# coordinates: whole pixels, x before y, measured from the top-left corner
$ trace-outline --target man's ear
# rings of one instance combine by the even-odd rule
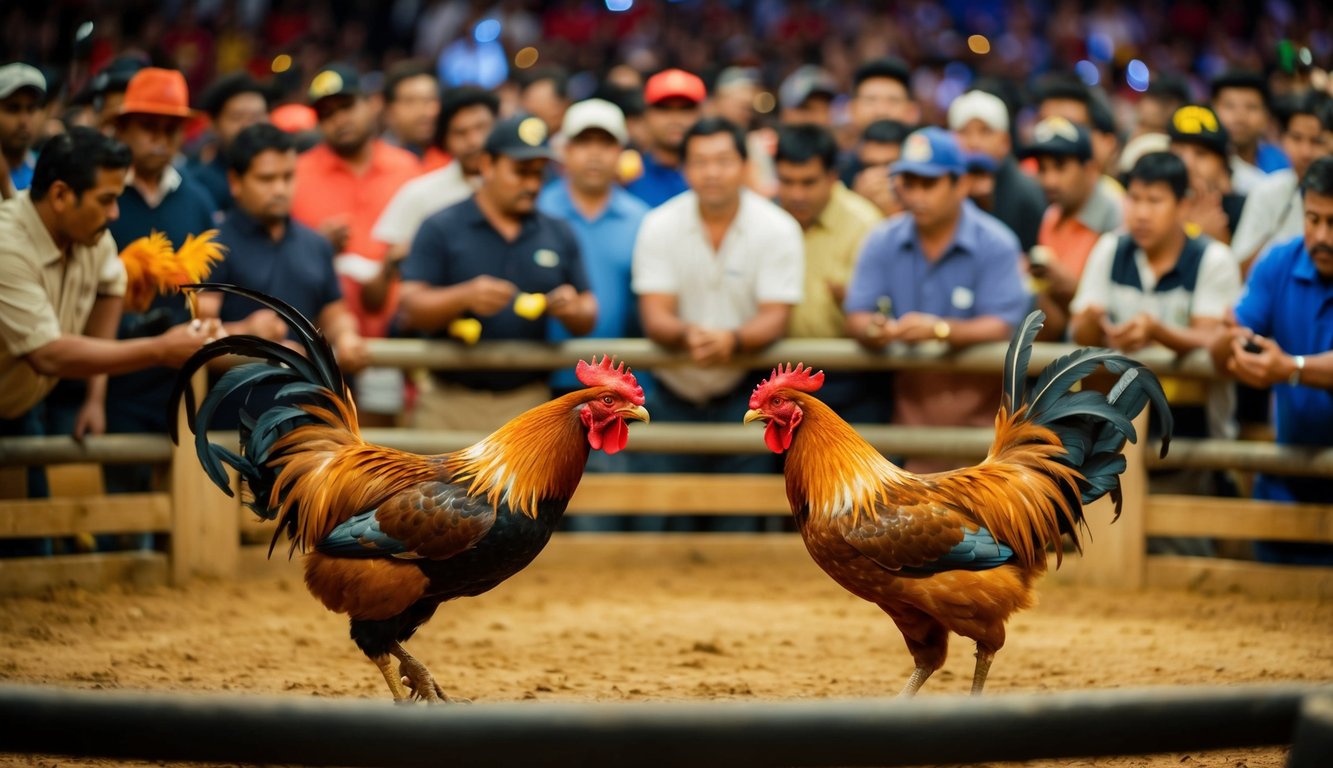
[[[68,183],[62,180],[56,180],[51,185],[46,196],[52,209],[57,213],[63,213],[78,207],[78,196],[73,190]]]

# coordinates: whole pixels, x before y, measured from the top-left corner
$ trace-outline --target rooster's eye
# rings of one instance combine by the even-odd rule
[[[784,401],[782,397],[776,396],[771,399],[771,405],[775,407],[780,407]]]
[[[605,395],[601,398],[603,403],[609,406],[613,404],[614,400],[612,396],[608,395]]]

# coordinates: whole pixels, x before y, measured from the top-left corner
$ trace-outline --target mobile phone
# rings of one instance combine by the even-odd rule
[[[1243,348],[1247,352],[1254,354],[1262,353],[1263,348],[1255,342],[1253,338],[1247,338]]]

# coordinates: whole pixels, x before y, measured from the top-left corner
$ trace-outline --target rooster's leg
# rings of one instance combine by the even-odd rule
[[[933,667],[917,665],[907,683],[899,695],[901,697],[913,697],[935,670]]]
[[[371,659],[383,675],[388,685],[396,703],[409,701],[409,694],[402,682],[399,674],[393,670],[390,655],[385,654]]]
[[[986,650],[978,646],[976,654],[976,661],[973,684],[970,692],[974,695],[981,694],[990,668],[995,655],[994,651]]]
[[[389,651],[400,660],[399,671],[410,689],[413,696],[429,703],[470,703],[468,699],[452,697],[445,694],[424,665],[407,651],[402,645],[396,643]]]

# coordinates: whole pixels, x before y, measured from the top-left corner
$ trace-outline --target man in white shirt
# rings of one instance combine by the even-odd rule
[[[1314,160],[1333,150],[1333,102],[1326,96],[1314,91],[1303,91],[1278,101],[1276,111],[1281,127],[1281,147],[1293,167],[1272,172],[1256,185],[1247,199],[1232,239],[1232,250],[1245,271],[1272,245],[1284,242],[1304,234],[1304,210],[1299,182]]]
[[[683,144],[683,170],[690,188],[645,216],[635,245],[632,279],[646,335],[667,348],[687,351],[696,365],[653,371],[662,386],[653,409],[658,420],[700,422],[739,422],[746,410],[753,379],[748,372],[728,365],[734,358],[766,346],[784,335],[792,307],[802,300],[804,260],[801,226],[780,207],[744,188],[746,156],[745,138],[738,128],[722,118],[704,118],[687,131]],[[682,472],[764,471],[772,468],[771,457],[759,455],[712,457],[662,456],[658,470]]]

